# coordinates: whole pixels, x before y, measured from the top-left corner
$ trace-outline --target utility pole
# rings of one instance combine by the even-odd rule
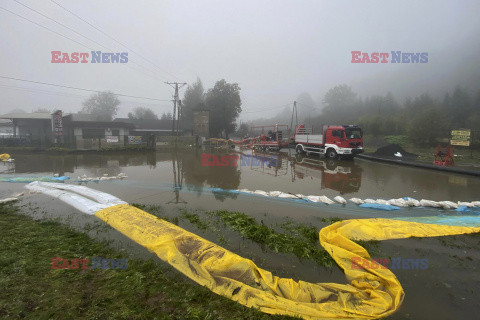
[[[183,110],[182,101],[180,100],[178,100],[177,112],[178,116],[178,120],[176,124],[176,131],[178,132],[180,125],[181,120],[182,122]]]
[[[177,119],[177,103],[180,104],[179,97],[179,89],[186,85],[188,83],[168,82],[164,82],[167,84],[171,86],[175,89],[173,110],[172,123],[172,137],[176,131],[177,135],[178,133],[178,124],[176,130],[175,130],[175,122]],[[180,109],[178,113],[178,119],[180,116]]]

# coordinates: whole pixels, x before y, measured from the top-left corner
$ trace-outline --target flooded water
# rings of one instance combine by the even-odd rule
[[[58,175],[71,176],[67,183],[76,183],[79,176],[97,177],[126,173],[128,179],[90,182],[86,186],[112,194],[130,203],[161,205],[163,216],[178,217],[182,209],[200,213],[215,210],[226,210],[243,212],[272,227],[288,220],[323,227],[322,218],[331,217],[345,218],[429,215],[439,215],[440,209],[404,209],[391,213],[364,209],[351,204],[345,206],[312,204],[240,194],[227,193],[220,190],[242,189],[289,192],[295,194],[336,196],[381,199],[398,198],[408,196],[418,199],[461,201],[480,200],[480,178],[356,159],[352,161],[338,161],[284,154],[253,154],[249,152],[229,152],[230,159],[235,156],[238,165],[214,166],[202,166],[202,154],[212,151],[191,150],[175,152],[86,154],[55,155],[42,153],[34,154],[14,154],[15,164],[1,164],[0,177],[34,177]],[[407,296],[404,304],[394,319],[415,319],[420,318],[453,319],[452,314],[470,318],[480,310],[476,303],[468,303],[479,294],[480,280],[478,270],[480,263],[479,238],[459,237],[461,244],[455,243],[450,247],[435,239],[386,241],[381,243],[376,254],[382,257],[401,255],[410,258],[428,257],[434,267],[425,272],[399,271],[398,276],[404,286]],[[326,269],[310,261],[302,261],[292,255],[275,253],[228,230],[220,230],[226,248],[251,259],[261,266],[279,275],[310,281],[347,283],[343,273],[336,268]],[[138,257],[150,257],[148,252],[113,230],[106,228],[94,217],[81,214],[66,205],[39,195],[29,195],[21,201],[24,211],[38,219],[57,219],[78,229],[87,230],[93,237],[114,240],[114,245]],[[183,219],[178,224],[215,242],[220,238],[218,232],[203,230]],[[0,182],[0,197],[7,197],[22,190],[24,184]],[[464,266],[462,256],[471,259]],[[433,296],[429,296],[430,290],[437,290]],[[220,159],[224,154],[212,153]],[[461,272],[453,277],[452,271]]]

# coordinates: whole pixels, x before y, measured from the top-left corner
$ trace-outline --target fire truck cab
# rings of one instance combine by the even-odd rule
[[[315,154],[324,155],[328,158],[336,159],[340,156],[346,158],[353,158],[354,156],[363,152],[363,134],[361,129],[355,125],[323,125],[320,133],[314,133],[313,127],[307,128],[303,125],[299,125],[296,129],[294,139],[296,152],[300,154]]]

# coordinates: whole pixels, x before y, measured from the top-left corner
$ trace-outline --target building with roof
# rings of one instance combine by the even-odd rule
[[[127,145],[130,132],[134,127],[132,124],[119,121],[97,121],[91,115],[83,114],[72,114],[64,115],[60,112],[55,112],[54,114],[33,112],[35,113],[11,113],[0,116],[0,119],[8,120],[11,124],[13,134],[9,140],[7,145],[24,145],[37,146],[43,148],[48,148],[56,143],[65,146],[81,150],[93,150],[105,147],[115,147]]]
[[[52,132],[52,116],[50,113],[36,112],[31,113],[11,113],[0,116],[0,119],[5,119],[11,122],[13,133],[13,139],[23,140],[23,144],[28,144],[42,146],[46,146],[51,144],[53,135]]]
[[[13,124],[10,120],[6,119],[0,119],[0,138],[10,138],[14,136]]]
[[[100,148],[125,146],[129,142],[128,138],[131,134],[131,131],[134,130],[134,126],[130,123],[118,121],[96,121],[95,118],[90,115],[84,114],[71,114],[63,117],[64,135],[65,143],[79,150],[95,150]]]

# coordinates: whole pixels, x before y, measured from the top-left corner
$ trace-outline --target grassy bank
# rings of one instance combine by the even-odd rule
[[[32,319],[63,319],[76,318],[99,319],[227,319],[293,319],[288,317],[266,315],[256,310],[244,307],[230,300],[214,294],[205,288],[191,282],[168,266],[149,260],[130,259],[123,253],[111,249],[107,243],[101,243],[93,240],[86,235],[52,221],[39,222],[18,214],[18,209],[12,205],[0,205],[0,296],[0,318],[5,319],[27,318]],[[52,270],[51,257],[60,257],[66,259],[100,257],[112,259],[128,259],[128,269],[68,269]]]

